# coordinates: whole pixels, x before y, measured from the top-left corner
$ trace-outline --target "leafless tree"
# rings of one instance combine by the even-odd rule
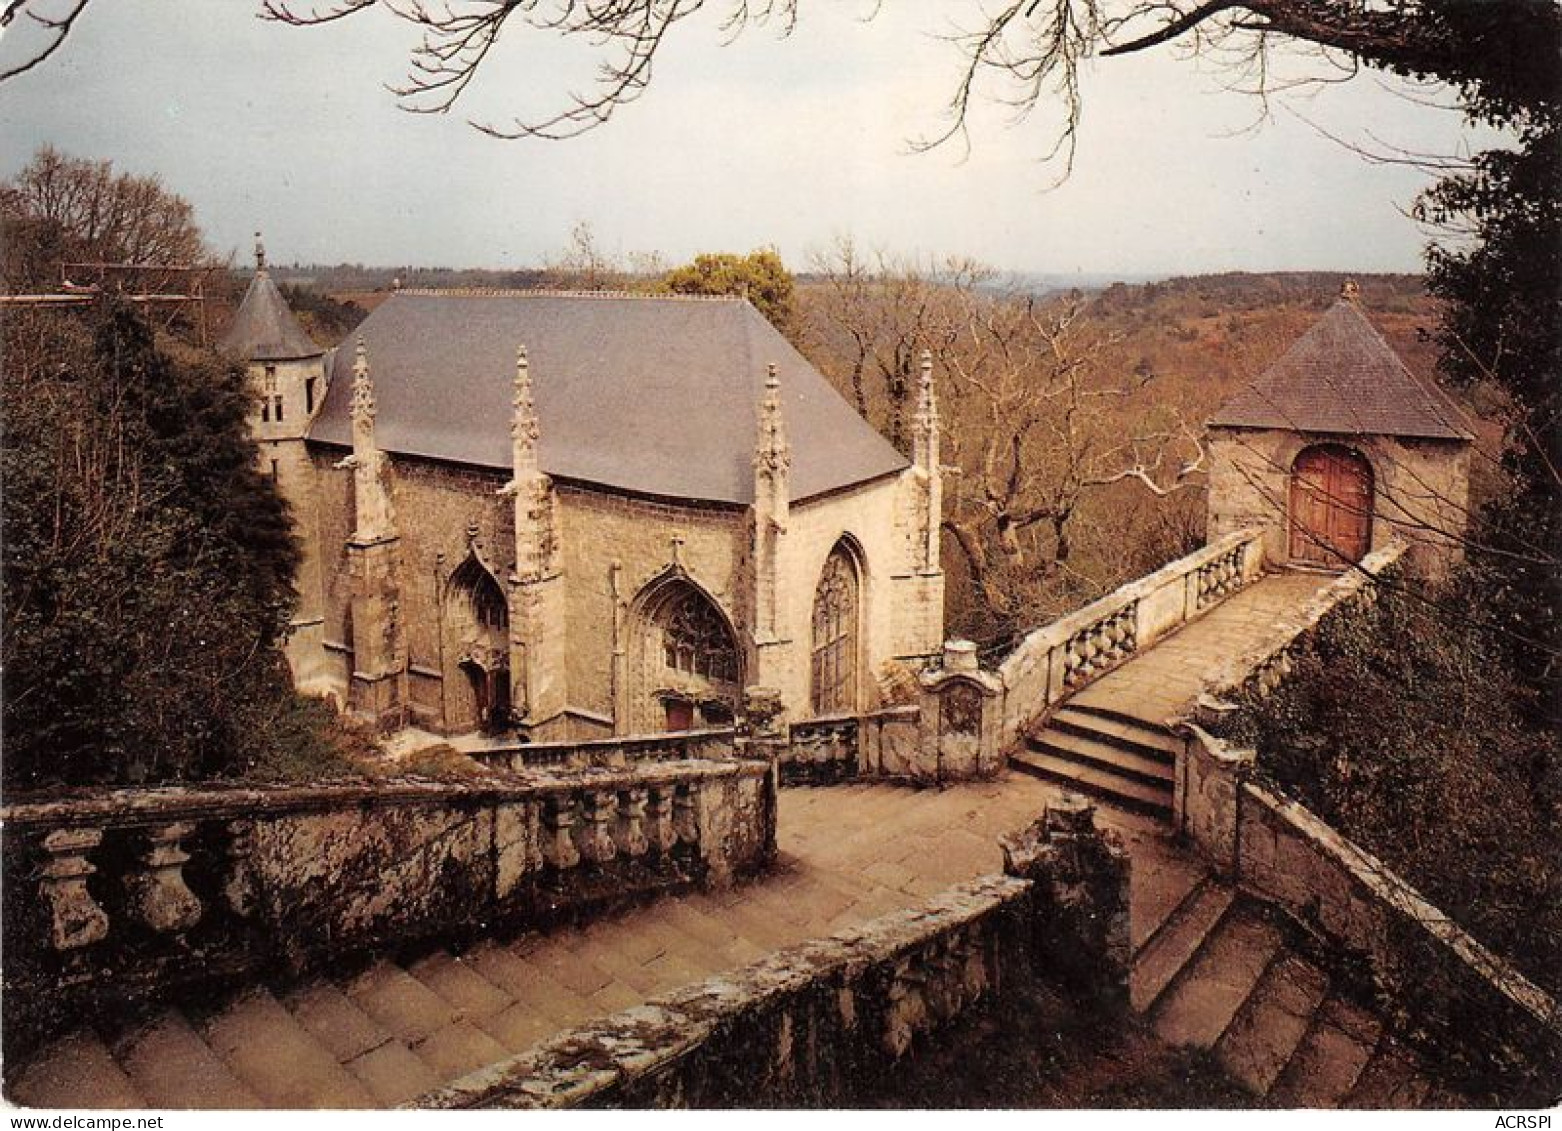
[[[1053,152],[1071,157],[1080,108],[1080,72],[1086,58],[1138,52],[1168,44],[1220,56],[1236,67],[1237,86],[1262,94],[1295,81],[1328,81],[1350,76],[1362,64],[1459,83],[1489,66],[1478,46],[1466,45],[1427,12],[1443,0],[1005,0],[995,7],[968,0],[963,25],[946,35],[963,50],[967,65],[949,101],[948,128],[923,143],[933,145],[964,134],[970,108],[985,94],[1025,115],[1043,101],[1057,100],[1064,112]],[[408,59],[407,77],[392,88],[409,111],[444,114],[452,109],[492,57],[502,33],[517,28],[589,42],[601,51],[597,82],[590,91],[572,93],[559,111],[505,125],[472,123],[495,137],[568,138],[595,128],[646,92],[661,48],[677,26],[698,15],[713,13],[730,36],[759,24],[790,33],[800,15],[798,0],[317,0],[260,0],[261,17],[295,27],[334,23],[378,7],[418,27],[423,35]],[[51,33],[44,45],[0,78],[27,71],[59,49],[88,0],[6,0],[0,27],[25,15]],[[1303,76],[1274,67],[1277,52],[1307,54],[1310,65]]]
[[[1093,325],[1082,300],[1046,300],[1006,290],[993,271],[958,259],[935,268],[863,253],[847,240],[812,264],[823,282],[806,311],[809,356],[848,391],[863,413],[904,448],[914,389],[915,359],[924,347],[935,353],[948,468],[944,523],[970,591],[953,602],[963,629],[986,639],[1066,608],[1080,593],[1114,585],[1140,561],[1130,546],[1111,546],[1094,502],[1142,497],[1158,503],[1201,483],[1205,454],[1200,436],[1172,409],[1139,396],[1151,378],[1121,368],[1107,355],[1113,340]],[[1085,573],[1078,570],[1080,540],[1087,546]]]

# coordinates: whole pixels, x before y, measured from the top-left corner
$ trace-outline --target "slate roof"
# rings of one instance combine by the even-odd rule
[[[377,438],[382,450],[502,469],[511,467],[511,399],[517,345],[527,346],[540,422],[540,462],[552,476],[666,497],[739,504],[752,503],[757,414],[769,362],[778,365],[786,431],[792,448],[791,495],[800,500],[900,471],[908,464],[750,304],[744,300],[514,292],[483,293],[402,291],[379,306],[354,332],[365,340],[377,405]],[[310,439],[345,446],[351,443],[349,410],[353,348],[336,352],[328,395],[310,430]]]
[[[325,351],[313,342],[297,321],[269,273],[263,269],[257,271],[251,281],[228,332],[218,346],[224,351],[248,361],[290,360],[322,356]]]
[[[1353,301],[1342,298],[1269,369],[1221,406],[1208,423],[1212,426],[1283,429],[1307,432],[1465,440],[1474,438],[1466,418],[1442,391],[1412,374]]]

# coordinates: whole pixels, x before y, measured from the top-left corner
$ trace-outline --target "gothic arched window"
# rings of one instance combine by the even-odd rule
[[[449,578],[451,587],[465,596],[470,603],[477,623],[485,629],[505,629],[508,624],[508,605],[503,591],[494,577],[473,555],[469,555]]]
[[[857,569],[847,549],[838,544],[826,560],[814,599],[812,623],[812,707],[816,715],[856,709],[859,589]]]
[[[730,633],[721,615],[703,594],[690,588],[673,599],[667,606],[661,619],[663,654],[668,668],[731,684],[738,680],[737,652]]]

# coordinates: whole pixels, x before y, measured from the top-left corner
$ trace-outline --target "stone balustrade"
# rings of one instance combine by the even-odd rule
[[[939,1037],[951,1023],[1032,981],[1105,994],[1106,1006],[1125,1002],[1128,953],[1128,867],[1122,844],[1096,828],[1089,806],[1065,802],[1004,844],[1007,875],[982,877],[952,888],[926,903],[820,939],[787,948],[751,965],[556,1036],[509,1060],[485,1068],[417,1100],[421,1108],[748,1108],[761,1096],[770,1105],[808,1107],[851,1105],[854,1088]]]
[[[780,755],[780,774],[784,785],[826,785],[856,777],[859,772],[859,737],[864,729],[858,715],[853,714],[818,717],[793,723],[788,728],[788,740]]]
[[[622,768],[646,762],[733,757],[735,752],[736,730],[732,726],[681,731],[538,743],[520,743],[471,751],[468,756],[492,768],[518,770],[533,768],[573,769],[597,768]]]
[[[119,790],[9,804],[3,808],[5,986],[9,1023],[40,1024],[102,1003],[154,999],[176,988],[341,960],[380,946],[454,941],[474,932],[530,928],[642,894],[694,884],[719,884],[765,866],[775,852],[775,787],[768,763],[730,758],[719,761],[653,761],[618,770],[497,772],[462,783],[417,780],[275,788],[216,787]]]
[[[1554,1103],[1556,1082],[1562,1075],[1562,1006],[1476,940],[1379,859],[1298,803],[1254,781],[1255,752],[1232,748],[1193,723],[1187,723],[1188,754],[1180,764],[1181,828],[1225,876],[1274,903],[1330,943],[1325,952],[1355,955],[1361,960],[1337,975],[1358,981],[1360,992],[1396,1003],[1396,1014],[1411,1022],[1400,1035],[1430,1053],[1450,1074],[1461,1074],[1473,1096],[1485,1092]]]
[[[1111,593],[1072,614],[1028,634],[997,669],[1003,688],[1003,710],[997,739],[1004,749],[1012,745],[1034,719],[1072,694],[1261,576],[1264,568],[1262,528],[1234,532]]]

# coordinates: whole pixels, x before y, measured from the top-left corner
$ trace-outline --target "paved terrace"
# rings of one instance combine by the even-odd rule
[[[1286,572],[1268,575],[1230,597],[1203,616],[1083,689],[1068,700],[1071,705],[1099,707],[1130,715],[1153,727],[1189,706],[1200,690],[1201,679],[1225,660],[1255,648],[1274,632],[1276,621],[1296,614],[1313,596],[1339,576],[1331,573]]]

